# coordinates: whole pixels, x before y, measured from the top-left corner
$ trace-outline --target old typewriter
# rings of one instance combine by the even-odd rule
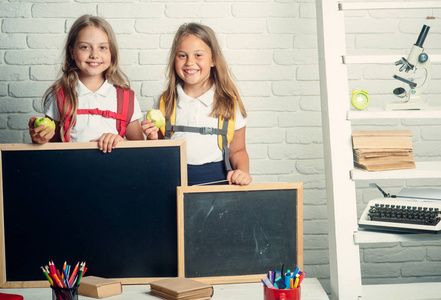
[[[437,233],[441,231],[441,200],[437,200],[441,195],[436,194],[441,192],[441,190],[432,190],[404,189],[397,195],[386,194],[378,185],[374,184],[370,186],[375,186],[383,193],[384,198],[370,200],[362,215],[359,220],[359,228],[388,231],[394,231],[414,233]]]

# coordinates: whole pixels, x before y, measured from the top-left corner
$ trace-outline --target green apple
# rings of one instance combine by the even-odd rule
[[[160,110],[151,109],[147,112],[146,116],[146,120],[150,120],[154,123],[155,127],[159,128],[163,127],[165,123],[165,119]]]
[[[52,129],[50,130],[55,130],[55,123],[54,121],[50,119],[45,117],[40,117],[42,118],[36,118],[34,122],[34,128],[38,127],[42,125],[46,125],[45,126],[40,132],[47,128],[45,127],[49,127]]]

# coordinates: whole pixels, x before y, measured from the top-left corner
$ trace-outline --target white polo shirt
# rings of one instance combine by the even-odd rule
[[[82,114],[77,116],[77,121],[71,132],[71,142],[88,142],[92,140],[99,139],[103,133],[111,133],[118,134],[116,127],[116,119],[108,118],[98,115]],[[117,96],[116,87],[106,80],[100,88],[95,92],[90,91],[80,80],[76,88],[76,90],[78,97],[78,109],[93,109],[97,108],[101,110],[109,110],[117,113]],[[55,95],[53,95],[47,103],[45,107],[45,114],[56,121],[60,121],[60,116]],[[134,112],[131,121],[137,120],[142,117],[139,103],[135,95],[134,104]]]
[[[178,97],[176,111],[176,125],[199,127],[207,127],[218,128],[218,118],[214,118],[209,116],[212,110],[214,95],[214,86],[204,94],[197,98],[192,98],[185,93],[181,85],[177,85],[177,91]],[[174,132],[171,139],[185,139],[187,143],[187,164],[196,165],[201,165],[207,163],[223,161],[222,151],[218,148],[218,135],[203,135],[199,133],[185,132]],[[242,115],[239,108],[236,108],[235,131],[246,125],[246,120]],[[154,107],[159,108],[160,96],[155,101]]]

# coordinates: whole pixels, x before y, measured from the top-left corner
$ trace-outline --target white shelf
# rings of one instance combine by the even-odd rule
[[[430,105],[428,110],[403,110],[387,111],[383,108],[377,107],[367,108],[366,110],[358,111],[353,110],[347,111],[347,120],[357,120],[380,119],[395,119],[399,118],[404,119],[424,119],[428,118],[439,119],[441,118],[441,107],[430,107]]]
[[[415,162],[417,168],[411,169],[393,170],[372,172],[359,169],[356,168],[350,171],[350,178],[353,180],[366,180],[389,179],[404,179],[427,178],[441,178],[441,161],[425,161],[423,162]]]
[[[427,300],[431,300],[440,299],[441,291],[441,283],[437,282],[431,283],[422,283],[414,284],[416,283],[399,284],[377,285],[362,285],[362,300]]]
[[[415,2],[381,2],[383,3],[375,2],[356,2],[358,3],[352,2],[340,2],[338,6],[339,10],[364,10],[387,9],[413,9],[436,8],[441,8],[441,1],[417,1],[419,2],[413,1]]]
[[[393,65],[397,61],[398,61],[403,57],[408,57],[408,54],[395,54],[397,55],[389,54],[384,55],[346,55],[342,56],[342,63],[347,64],[389,64]],[[435,63],[441,62],[441,54],[432,54],[428,53],[430,60],[430,62]]]
[[[429,233],[425,234],[417,233],[393,233],[377,231],[374,231],[359,229],[360,230],[354,233],[354,242],[357,244],[382,243],[399,242],[407,242],[430,241],[437,241],[441,240],[441,234],[433,234]]]
[[[396,54],[393,49],[370,53],[357,50],[348,54],[346,46],[345,11],[362,11],[386,9],[411,9],[428,9],[430,15],[433,9],[441,8],[441,1],[375,1],[351,2],[351,0],[316,0],[321,100],[324,140],[325,176],[326,174],[328,210],[331,299],[348,300],[394,300],[441,299],[441,283],[433,284],[419,283],[363,286],[361,278],[359,243],[376,243],[441,240],[441,234],[415,234],[378,232],[359,229],[357,221],[356,192],[355,180],[430,178],[441,178],[441,161],[429,162],[416,162],[416,168],[412,169],[371,172],[353,168],[353,151],[351,142],[352,120],[395,119],[441,119],[441,108],[430,107],[426,110],[420,111],[415,110],[385,111],[384,109],[371,107],[363,111],[350,111],[350,102],[346,100],[349,89],[347,72],[348,64],[391,64],[408,55]],[[428,53],[431,62],[441,62],[441,55]]]

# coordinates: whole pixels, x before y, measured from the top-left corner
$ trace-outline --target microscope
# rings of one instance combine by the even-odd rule
[[[420,95],[429,85],[431,78],[431,63],[428,55],[424,51],[423,44],[430,28],[430,27],[424,24],[422,29],[415,44],[412,47],[407,59],[403,57],[395,63],[396,66],[400,66],[399,71],[407,73],[412,70],[414,74],[419,69],[425,70],[425,77],[422,83],[416,83],[413,78],[406,79],[397,75],[393,75],[394,78],[408,85],[409,89],[407,92],[405,88],[401,87],[394,89],[393,94],[400,98],[407,98],[406,102],[402,103],[394,103],[386,104],[385,110],[422,110],[428,108],[428,104],[421,99]]]

